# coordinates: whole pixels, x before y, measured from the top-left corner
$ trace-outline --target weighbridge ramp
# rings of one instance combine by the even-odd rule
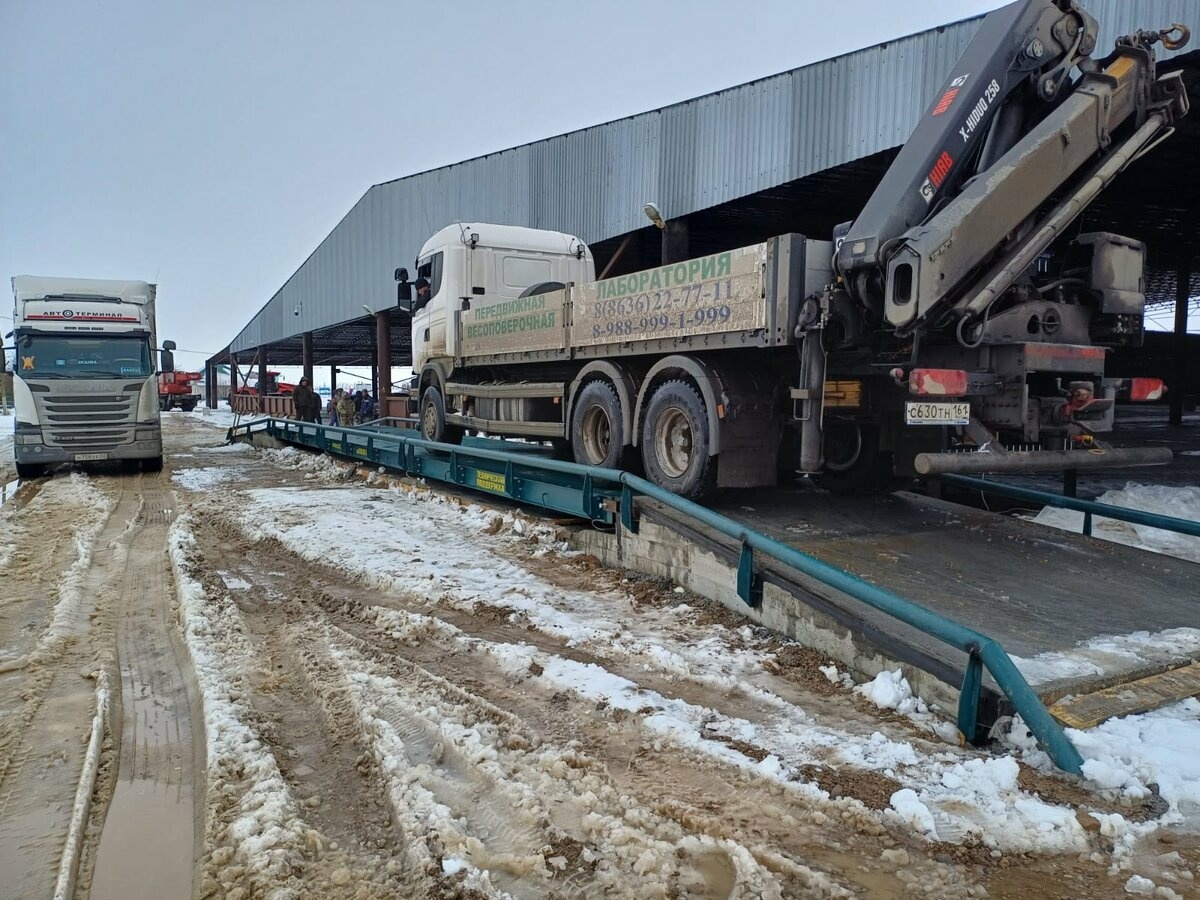
[[[576,531],[575,544],[608,564],[667,578],[821,652],[863,679],[898,666],[924,701],[953,715],[965,740],[980,745],[1003,717],[1019,714],[1060,768],[1078,773],[1082,761],[1062,726],[1092,727],[1112,716],[1147,710],[1200,692],[1200,641],[1155,641],[1156,633],[1200,625],[1200,565],[914,494],[849,499],[802,487],[730,493],[704,508],[630,474],[554,460],[544,448],[520,442],[467,438],[462,445],[433,444],[386,423],[346,428],[264,418],[230,429],[230,439],[295,445],[487,495],[493,502],[518,503],[592,523]]]

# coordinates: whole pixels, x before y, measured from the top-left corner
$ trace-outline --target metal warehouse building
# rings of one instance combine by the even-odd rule
[[[455,221],[495,222],[553,229],[576,234],[591,245],[599,271],[616,258],[612,275],[659,263],[661,234],[642,213],[645,202],[656,202],[669,226],[662,236],[677,257],[742,246],[789,230],[826,238],[835,224],[854,218],[979,26],[980,16],[901,38],[673,105],[373,186],[228,345],[208,362],[271,365],[401,365],[410,359],[407,315],[396,309],[394,269],[411,263],[430,232]],[[1177,134],[1128,171],[1085,215],[1087,230],[1116,230],[1148,244],[1148,300],[1151,305],[1177,304],[1186,321],[1187,302],[1200,292],[1200,181],[1194,170],[1200,155],[1199,109],[1183,120]],[[1200,0],[1084,0],[1102,28],[1097,55],[1103,55],[1119,34],[1181,21],[1200,34]],[[1157,47],[1161,69],[1181,68],[1193,102],[1200,100],[1200,49],[1173,53]]]

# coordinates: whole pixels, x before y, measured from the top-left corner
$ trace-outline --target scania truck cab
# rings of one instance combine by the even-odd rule
[[[146,282],[26,276],[12,278],[14,297],[13,368],[15,419],[14,452],[19,478],[35,478],[55,464],[122,461],[149,471],[161,470],[163,456],[156,371],[155,286]],[[175,346],[167,341],[162,360],[164,370],[173,368],[170,352]]]

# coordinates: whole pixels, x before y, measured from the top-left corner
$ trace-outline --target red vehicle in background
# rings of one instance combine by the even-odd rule
[[[158,377],[158,385],[160,409],[165,412],[177,407],[189,413],[195,408],[201,398],[200,394],[194,391],[193,386],[203,378],[201,372],[190,372],[174,371],[160,373]]]

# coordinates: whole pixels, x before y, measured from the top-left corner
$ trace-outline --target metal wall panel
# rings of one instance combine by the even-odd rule
[[[486,221],[562,230],[592,243],[645,226],[642,204],[654,200],[667,217],[677,217],[752,194],[902,144],[977,29],[979,17],[906,37],[660,109],[372,187],[230,345],[235,352],[364,316],[363,305],[375,310],[395,305],[394,267],[411,264],[425,238],[453,221]],[[1100,56],[1119,34],[1178,21],[1195,25],[1200,19],[1200,0],[1088,0],[1086,5],[1101,22]]]

